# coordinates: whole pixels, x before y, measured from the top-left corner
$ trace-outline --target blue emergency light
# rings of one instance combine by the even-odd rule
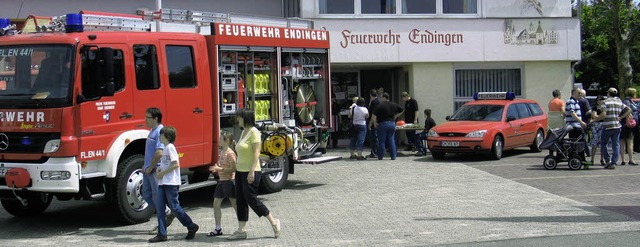
[[[25,146],[28,146],[32,144],[32,142],[31,138],[27,137],[23,137],[21,141],[21,144]]]
[[[72,14],[67,14],[66,17],[65,29],[67,33],[76,32],[83,32],[83,27],[82,14],[78,14],[70,13]]]
[[[473,98],[475,100],[514,100],[516,97],[514,92],[475,92]]]
[[[10,19],[6,18],[0,18],[0,29],[2,29],[8,27],[10,24]]]

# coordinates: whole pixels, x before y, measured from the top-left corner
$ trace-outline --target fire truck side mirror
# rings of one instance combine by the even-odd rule
[[[83,58],[82,71],[82,94],[78,96],[78,102],[83,102],[92,100],[96,100],[103,96],[113,96],[115,92],[114,71],[114,52],[112,48],[108,47],[101,47],[89,45],[82,47],[80,50]]]

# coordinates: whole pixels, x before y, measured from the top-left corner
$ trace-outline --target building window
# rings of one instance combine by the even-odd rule
[[[188,46],[167,46],[166,49],[169,77],[170,88],[193,88],[197,85],[195,80],[194,63],[192,47]]]
[[[454,99],[454,111],[469,101],[473,100],[474,93],[479,92],[514,92],[516,97],[520,97],[522,92],[522,86],[521,69],[459,69],[455,71],[455,83],[454,88],[455,92]]]
[[[402,3],[402,14],[436,14],[436,0],[403,0]]]
[[[355,13],[354,8],[354,2],[353,0],[349,1],[341,0],[320,0],[319,3],[319,13],[322,14],[353,14]]]
[[[361,2],[361,13],[364,14],[395,14],[396,12],[395,0],[360,0]]]
[[[446,14],[476,14],[477,12],[477,0],[442,0],[443,2],[443,13]]]

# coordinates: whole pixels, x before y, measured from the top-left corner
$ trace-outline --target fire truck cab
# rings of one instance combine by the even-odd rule
[[[261,23],[246,17],[240,22],[225,14],[188,11],[164,10],[160,13],[153,13],[157,25],[143,15],[121,15],[86,11],[53,18],[50,25],[37,28],[37,33],[20,33],[0,18],[0,203],[10,213],[19,217],[44,212],[54,196],[59,200],[82,199],[86,200],[105,199],[113,202],[125,222],[136,223],[147,221],[153,212],[140,195],[145,142],[149,132],[144,120],[146,108],[157,107],[163,112],[162,124],[177,128],[176,146],[180,156],[182,182],[181,191],[215,185],[216,179],[207,169],[218,160],[218,137],[221,131],[234,132],[237,139],[240,132],[234,118],[236,110],[243,108],[254,110],[263,141],[261,160],[263,176],[261,189],[266,192],[276,192],[282,189],[296,162],[314,156],[331,122],[326,120],[330,116],[329,43],[328,32],[307,27],[293,27],[287,19],[269,22],[285,24],[266,26],[244,23]],[[180,22],[165,22],[165,17],[174,18],[181,15]]]

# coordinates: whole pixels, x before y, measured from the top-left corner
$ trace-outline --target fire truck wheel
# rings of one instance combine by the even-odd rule
[[[25,207],[19,200],[13,199],[4,199],[0,200],[3,207],[7,212],[15,216],[20,217],[25,217],[37,215],[42,214],[50,204],[52,199],[52,195],[38,193],[36,194],[32,194],[21,196],[28,203]]]
[[[268,161],[263,171],[259,189],[263,193],[272,193],[281,191],[283,189],[288,178],[289,170],[289,157],[285,156],[274,158]]]
[[[141,168],[144,162],[144,155],[136,154],[122,161],[118,166],[117,176],[113,180],[114,185],[113,196],[113,202],[124,221],[131,224],[135,224],[148,221],[154,211],[143,198],[141,193],[141,189],[143,182],[143,172]]]

